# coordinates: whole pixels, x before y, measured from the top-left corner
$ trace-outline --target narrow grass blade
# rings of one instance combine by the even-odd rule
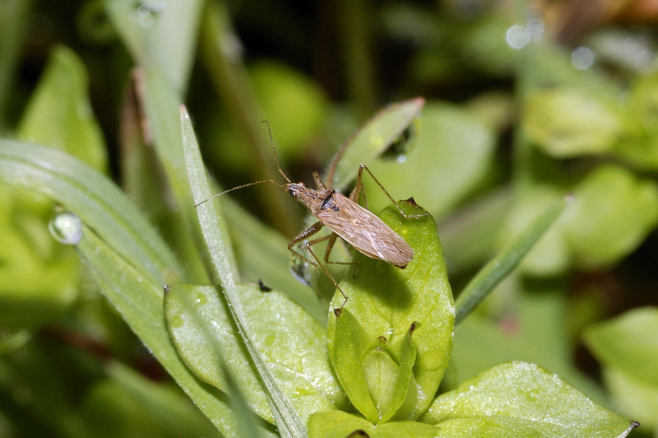
[[[234,318],[242,334],[246,345],[271,399],[271,405],[276,424],[283,437],[303,437],[307,435],[306,426],[281,389],[278,383],[268,369],[261,354],[256,347],[253,341],[253,335],[241,298],[236,282],[235,262],[222,211],[217,210],[212,202],[206,202],[196,208],[210,255],[220,282]],[[186,108],[181,107],[181,121],[184,143],[184,149],[188,175],[195,203],[199,203],[209,197],[211,193],[204,167]]]
[[[183,278],[183,269],[161,238],[134,205],[129,202],[118,188],[109,179],[67,154],[50,148],[9,140],[0,140],[0,180],[50,197],[78,215],[87,224],[92,228],[133,266],[158,284],[164,284],[166,278],[171,281],[176,278]]]
[[[476,306],[480,304],[499,282],[511,272],[561,214],[564,209],[572,200],[572,196],[568,196],[549,209],[538,219],[511,245],[502,251],[483,267],[467,285],[456,300],[456,324],[460,323]]]

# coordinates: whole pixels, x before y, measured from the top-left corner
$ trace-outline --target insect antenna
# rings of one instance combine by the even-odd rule
[[[278,170],[280,173],[288,183],[292,183],[292,181],[286,176],[281,167],[278,158],[274,144],[271,130],[270,125],[268,121],[265,120],[261,122],[267,124],[267,126],[269,134],[271,146]]]
[[[236,190],[250,186],[256,185],[262,183],[271,183],[276,185],[286,190],[285,186],[276,182],[273,180],[263,180],[240,185],[211,196],[208,198],[194,205],[195,208],[202,204],[215,198]]]
[[[276,185],[286,190],[286,186],[278,183],[271,179],[269,180],[263,180],[245,184],[237,186],[214,195],[194,205],[195,208],[204,203],[229,192],[250,186],[262,183],[271,183]],[[271,146],[278,170],[283,177],[289,184],[293,182],[286,176],[281,167],[278,159],[269,122],[265,120],[261,122],[267,125],[269,134]]]

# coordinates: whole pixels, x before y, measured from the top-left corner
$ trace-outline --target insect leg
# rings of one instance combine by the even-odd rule
[[[299,258],[317,268],[318,263],[312,261],[302,255],[296,251],[293,247],[296,244],[302,241],[315,234],[322,228],[323,224],[322,222],[316,222],[308,228],[299,233],[293,240],[288,243],[288,250],[290,251]]]
[[[358,202],[358,193],[363,185],[361,181],[364,168],[368,172],[371,177],[393,203],[402,215],[407,218],[417,218],[429,216],[427,212],[421,215],[407,215],[401,208],[398,204],[391,196],[388,192],[365,165],[361,164],[359,168],[359,172],[357,177],[357,181],[355,191],[357,191],[357,200],[354,202]],[[365,188],[364,190],[364,201],[365,199]],[[350,195],[350,200],[352,197]]]
[[[335,243],[338,237],[337,233],[333,233],[329,236],[329,241],[326,248],[324,260],[327,264],[344,265],[354,265],[355,268],[353,274],[353,278],[356,278],[356,274],[358,270],[358,262],[347,262],[329,261],[329,257]]]
[[[343,302],[339,308],[334,310],[339,310],[343,309],[349,298],[345,293],[340,287],[334,278],[324,264],[322,264],[312,249],[311,250],[311,245],[322,241],[331,238],[331,236],[327,236],[308,242],[306,242],[305,247],[310,253],[316,261],[318,266],[322,269],[338,290],[340,291],[344,298]],[[335,264],[339,264],[339,262],[332,262]]]

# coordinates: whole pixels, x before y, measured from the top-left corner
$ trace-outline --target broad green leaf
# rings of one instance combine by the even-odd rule
[[[435,438],[444,435],[439,435],[440,429],[434,426],[422,423],[409,421],[384,423],[376,426],[361,417],[341,411],[333,411],[329,412],[322,412],[312,415],[309,422],[309,438],[359,438],[363,437],[376,438]]]
[[[611,106],[605,101],[594,96],[575,89],[561,88],[534,91],[529,97],[525,107],[523,125],[524,131],[528,139],[549,155],[559,158],[564,158],[587,154],[599,154],[609,151],[621,137],[623,130],[623,122],[620,109]]]
[[[349,297],[345,306],[364,330],[370,344],[380,339],[390,346],[391,358],[401,358],[401,339],[407,335],[413,323],[417,327],[411,339],[417,350],[414,368],[415,389],[407,395],[407,400],[414,400],[411,410],[399,413],[403,419],[415,418],[426,409],[435,393],[446,369],[452,346],[454,318],[454,307],[445,265],[434,222],[430,216],[419,218],[403,218],[395,207],[389,206],[380,214],[380,218],[405,239],[415,252],[415,257],[403,270],[380,260],[371,259],[355,251],[353,260],[359,264],[356,278],[348,274],[340,284],[342,289]],[[328,324],[330,356],[336,369],[339,348],[352,348],[341,343],[337,331],[336,316],[332,311]],[[353,381],[359,377],[350,374],[349,366],[337,375],[347,393],[354,393],[347,386],[364,384]],[[399,204],[407,214],[422,214],[423,210],[411,202],[403,201]],[[380,385],[395,385],[395,379],[377,384],[370,388],[371,395],[385,394],[387,390]],[[343,296],[337,291],[332,302],[332,307],[336,310],[343,302]],[[364,413],[371,421],[373,415]],[[360,354],[369,352],[367,347]]]
[[[166,287],[165,302],[165,315],[168,329],[175,346],[182,359],[198,378],[226,392],[227,384],[224,368],[232,372],[237,384],[252,410],[270,423],[273,420],[265,393],[242,342],[225,303],[219,296],[220,291],[212,286],[202,286],[183,284],[178,284]]]
[[[256,287],[240,286],[241,295],[246,300],[245,308],[256,334],[255,344],[265,359],[267,365],[279,381],[304,419],[317,410],[326,410],[345,403],[341,390],[332,373],[326,353],[323,327],[309,315],[277,291],[262,293]],[[226,386],[221,363],[231,372],[252,409],[268,421],[272,421],[264,391],[246,351],[235,331],[229,311],[221,300],[215,288],[207,286],[176,285],[169,288],[165,302],[165,307],[169,329],[182,357],[197,376],[221,389]],[[295,353],[304,350],[303,359]]]
[[[166,0],[154,2],[127,0],[104,0],[109,17],[138,64],[143,67],[154,68],[165,74],[169,84],[182,96],[187,87],[188,79],[194,57],[194,49],[196,42],[199,17],[203,1],[199,0]]]
[[[629,311],[615,319],[591,326],[586,332],[585,337],[587,344],[602,363],[620,370],[632,377],[658,387],[658,338],[647,334],[658,333],[658,308],[652,307],[646,307]]]
[[[165,278],[170,281],[184,275],[181,267],[168,248],[139,211],[130,203],[116,186],[107,178],[70,156],[54,149],[30,144],[0,139],[0,179],[12,185],[24,188],[34,193],[39,193],[50,197],[77,215],[92,228],[133,266],[157,284],[165,284]]]
[[[237,437],[235,418],[218,390],[198,380],[181,360],[172,343],[166,329],[163,305],[164,293],[161,285],[142,275],[94,234],[89,228],[85,228],[82,239],[76,247],[80,255],[100,288],[131,328],[168,372],[219,430],[227,437]]]
[[[88,83],[87,73],[82,62],[73,51],[63,46],[58,46],[53,51],[47,67],[31,99],[19,125],[17,134],[20,139],[34,143],[51,146],[75,156],[96,170],[105,172],[107,168],[106,149],[100,128],[94,117],[87,93]]]
[[[498,254],[484,267],[475,276],[464,289],[457,300],[456,323],[460,323],[493,289],[496,285],[514,269],[525,255],[544,234],[560,215],[570,201],[571,203],[571,198],[567,198],[549,209],[529,227],[509,246]]]
[[[524,437],[528,436],[552,438],[565,437],[573,438],[626,437],[637,424],[597,405],[556,375],[532,364],[521,362],[511,362],[494,367],[463,383],[457,389],[438,396],[421,421],[439,426],[442,436],[463,437]]]
[[[112,438],[120,436],[143,436],[147,430],[150,438],[181,438],[193,436],[221,437],[217,430],[178,388],[168,383],[155,383],[131,369],[117,362],[111,362],[106,368],[108,378],[97,382],[86,395],[81,410],[91,437]]]
[[[236,283],[235,262],[227,231],[223,212],[217,210],[211,201],[198,205],[196,210],[215,271],[236,324],[266,389],[277,428],[284,437],[302,437],[306,435],[306,424],[301,420],[299,412],[294,408],[288,395],[283,391],[282,384],[267,367],[266,361],[255,343],[256,338],[242,298]],[[211,194],[209,184],[186,109],[181,107],[181,122],[186,168],[195,205],[208,199]]]
[[[417,136],[409,151],[396,159],[380,158],[370,163],[363,158],[361,162],[366,164],[388,192],[396,199],[412,196],[419,204],[438,218],[443,216],[481,183],[482,179],[487,173],[494,153],[495,139],[491,129],[470,113],[453,106],[432,101],[422,110]],[[391,201],[368,175],[364,175],[363,181],[367,188],[367,198],[373,210],[377,211]]]
[[[416,98],[410,100],[392,104],[376,114],[344,143],[332,161],[325,174],[325,183],[338,190],[344,190],[356,177],[360,164],[368,164],[376,157],[383,153],[390,144],[397,139],[418,114],[425,103],[424,99]]]
[[[566,237],[574,258],[578,266],[588,269],[600,267],[617,261],[628,254],[638,246],[655,226],[658,221],[658,187],[653,181],[640,179],[627,170],[616,165],[602,165],[587,175],[574,191],[574,201],[569,211],[565,213]]]
[[[491,299],[502,297],[508,300],[501,305],[506,306],[506,311],[498,318],[486,317],[479,312],[474,313],[460,323],[455,333],[454,347],[451,358],[451,368],[458,383],[473,377],[489,368],[504,362],[519,360],[538,364],[553,371],[599,404],[609,403],[602,388],[577,370],[573,364],[573,346],[567,329],[568,325],[569,307],[565,291],[566,285],[561,281],[524,282],[522,277],[513,274],[498,286]],[[499,302],[494,302],[487,307],[495,309]]]

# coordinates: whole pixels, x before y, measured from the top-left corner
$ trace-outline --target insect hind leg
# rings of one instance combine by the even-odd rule
[[[367,167],[365,164],[361,164],[359,168],[355,189],[350,196],[351,200],[358,203],[359,194],[363,189],[363,195],[365,204],[367,209],[367,201],[365,193],[365,188],[362,182],[363,170],[365,169],[370,176],[386,195],[395,206],[402,215],[406,218],[419,218],[428,216],[428,213],[426,212],[420,215],[409,215],[405,213],[399,205],[392,197],[388,192]],[[355,196],[355,199],[352,197]]]
[[[353,274],[353,278],[356,278],[356,274],[358,270],[358,262],[353,261],[349,262],[342,262],[329,260],[329,257],[332,250],[336,241],[339,236],[335,233],[333,233],[328,236],[323,237],[312,241],[307,244],[313,245],[322,241],[328,240],[327,246],[325,251],[324,260],[325,264],[338,265],[351,265],[355,267]]]

